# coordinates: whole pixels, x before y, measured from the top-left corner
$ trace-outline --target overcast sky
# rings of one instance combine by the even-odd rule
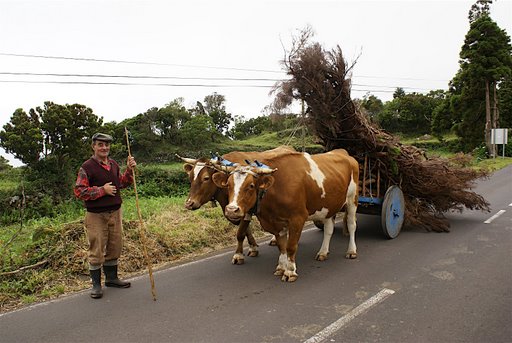
[[[17,108],[22,108],[27,112],[49,100],[61,104],[79,103],[87,106],[106,121],[120,121],[144,112],[151,107],[162,107],[176,98],[183,97],[188,108],[214,92],[225,95],[227,112],[248,118],[258,116],[273,99],[268,94],[275,80],[285,77],[280,62],[299,31],[309,25],[315,33],[314,40],[330,50],[339,44],[349,64],[359,56],[353,74],[352,98],[362,98],[368,91],[384,101],[390,100],[395,87],[403,87],[406,92],[427,92],[434,89],[447,89],[448,83],[458,69],[458,55],[469,26],[467,16],[471,5],[477,0],[409,1],[239,0],[209,0],[156,1],[66,0],[60,1],[38,0],[0,0],[0,127],[7,123]],[[510,35],[512,31],[512,0],[498,0],[491,6],[491,17]],[[116,77],[55,76],[33,74],[99,75]],[[152,78],[133,78],[146,75]]]

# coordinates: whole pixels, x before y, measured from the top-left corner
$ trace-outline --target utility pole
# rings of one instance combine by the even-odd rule
[[[302,152],[305,152],[305,110],[304,101],[305,100],[301,99],[301,117],[302,135]]]

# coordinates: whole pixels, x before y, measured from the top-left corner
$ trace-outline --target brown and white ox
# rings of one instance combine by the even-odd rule
[[[212,176],[217,186],[227,188],[229,201],[225,208],[225,216],[232,220],[240,220],[252,211],[257,215],[263,229],[275,235],[280,252],[278,263],[274,274],[282,277],[282,281],[294,282],[298,277],[295,258],[299,240],[306,219],[324,223],[324,237],[321,247],[316,256],[317,260],[322,261],[328,258],[330,241],[334,227],[334,215],[346,206],[345,225],[350,236],[346,258],[353,259],[357,257],[355,238],[359,171],[358,162],[342,149],[314,155],[296,152],[265,159],[264,163],[273,169],[248,166],[230,167],[220,168],[228,173],[217,173]]]
[[[228,202],[228,193],[226,188],[219,188],[212,180],[212,176],[216,173],[220,173],[213,166],[216,162],[206,159],[193,159],[180,157],[185,163],[183,167],[189,178],[191,186],[187,199],[185,203],[185,207],[190,210],[196,210],[209,201],[218,202],[225,214],[225,208]],[[254,257],[258,255],[258,246],[249,226],[252,217],[248,216],[243,218],[226,218],[235,225],[239,225],[237,233],[237,248],[232,259],[232,264],[244,264],[243,243],[246,236],[250,247],[249,248],[248,256]],[[245,160],[263,160],[296,151],[291,147],[285,146],[281,146],[274,149],[261,152],[231,152],[222,156],[224,159],[234,163],[245,163]]]

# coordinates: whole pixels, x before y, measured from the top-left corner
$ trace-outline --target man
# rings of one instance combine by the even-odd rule
[[[75,196],[85,202],[86,210],[85,223],[89,245],[88,253],[90,274],[92,282],[92,289],[90,294],[91,298],[101,298],[103,294],[101,283],[101,266],[105,274],[105,286],[109,287],[126,288],[130,287],[131,283],[120,280],[117,275],[118,263],[122,248],[122,222],[121,205],[122,201],[119,190],[133,183],[133,170],[137,164],[133,157],[128,158],[126,172],[121,175],[119,166],[114,160],[109,158],[110,146],[113,139],[109,134],[97,133],[92,136],[93,156],[81,165],[74,189]]]

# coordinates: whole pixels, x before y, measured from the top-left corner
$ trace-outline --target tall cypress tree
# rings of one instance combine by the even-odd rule
[[[489,153],[493,154],[490,138],[491,129],[498,126],[498,102],[496,96],[496,86],[512,77],[512,49],[509,37],[505,30],[500,29],[498,25],[491,19],[489,11],[490,0],[478,0],[472,7],[469,13],[470,27],[460,53],[460,68],[457,74],[451,82],[451,90],[454,95],[452,102],[455,113],[458,117],[458,125],[456,125],[456,132],[463,140],[466,149],[471,149],[481,144],[483,132]]]

